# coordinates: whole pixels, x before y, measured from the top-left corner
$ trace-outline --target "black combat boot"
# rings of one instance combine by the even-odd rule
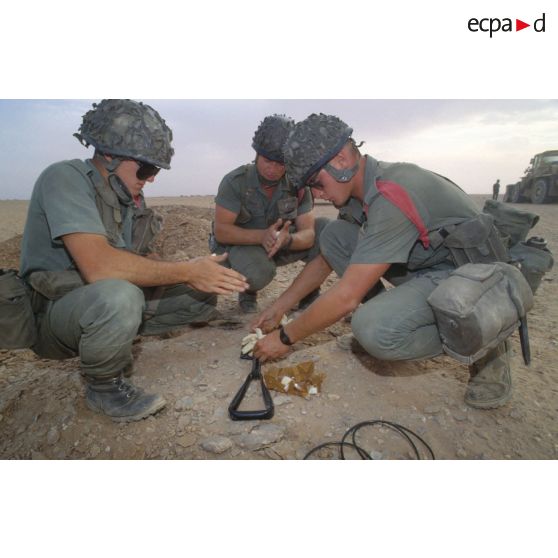
[[[304,310],[307,308],[320,296],[321,292],[319,286],[318,288],[314,290],[300,300],[298,307],[299,310]]]
[[[143,390],[124,380],[119,372],[116,376],[98,378],[90,376],[84,376],[87,382],[86,395],[87,406],[93,411],[107,415],[114,421],[123,422],[140,420],[154,414],[165,406],[166,402],[162,396],[157,394],[146,394]]]
[[[258,313],[257,296],[257,292],[247,291],[239,293],[239,299],[238,297],[239,305],[240,309],[242,313]]]

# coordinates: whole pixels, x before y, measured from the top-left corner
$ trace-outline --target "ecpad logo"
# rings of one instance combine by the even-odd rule
[[[512,18],[480,18],[482,19],[472,18],[468,20],[468,29],[472,32],[488,32],[491,39],[493,34],[500,31],[505,32],[510,32],[514,31],[512,22]],[[545,32],[545,13],[543,13],[541,17],[535,20],[532,26],[535,32]],[[515,31],[519,31],[531,26],[532,25],[516,18],[515,21]]]

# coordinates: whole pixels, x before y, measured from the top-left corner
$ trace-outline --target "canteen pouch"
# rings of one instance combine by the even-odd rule
[[[434,313],[443,347],[445,353],[459,361],[469,365],[481,358],[512,334],[519,325],[520,321],[533,306],[533,294],[526,280],[519,270],[513,266],[502,262],[496,262],[489,264],[467,264],[457,269],[445,280],[438,285],[427,299]]]
[[[36,325],[30,295],[30,290],[14,269],[0,269],[0,349],[17,349],[30,347],[35,343],[37,335]]]

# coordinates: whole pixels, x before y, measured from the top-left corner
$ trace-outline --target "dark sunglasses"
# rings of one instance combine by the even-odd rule
[[[147,179],[155,176],[160,170],[160,168],[152,164],[136,160],[134,160],[139,166],[136,172],[136,177],[140,180],[147,180]]]

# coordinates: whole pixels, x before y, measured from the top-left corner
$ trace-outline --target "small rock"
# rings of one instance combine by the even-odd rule
[[[185,448],[194,445],[196,442],[197,438],[194,434],[190,433],[187,433],[187,434],[180,436],[176,439],[176,442],[181,446]]]
[[[211,453],[220,454],[226,451],[231,448],[233,444],[230,439],[222,436],[215,436],[213,437],[206,438],[199,443],[203,449]]]
[[[290,397],[285,395],[280,394],[276,396],[273,399],[275,407],[280,406],[291,402],[292,400]]]
[[[512,409],[509,414],[510,417],[517,420],[522,418],[522,414],[516,409]]]
[[[459,410],[454,410],[452,413],[453,418],[457,421],[464,421],[468,419],[467,414]]]
[[[383,453],[378,451],[372,450],[369,453],[371,459],[376,460],[382,460],[384,457]]]
[[[459,458],[466,458],[467,456],[467,452],[462,448],[458,448],[458,449],[456,452],[456,456]]]
[[[328,399],[332,401],[336,401],[340,399],[340,396],[332,393],[327,395]]]
[[[440,412],[442,407],[438,404],[429,404],[431,405],[427,405],[424,409],[424,413],[427,414],[436,414]]]
[[[59,440],[60,438],[60,434],[58,430],[54,427],[53,427],[48,431],[46,440],[48,444],[52,445],[56,444]]]
[[[193,407],[193,400],[190,396],[186,396],[176,402],[175,407],[175,411],[180,412],[188,410],[191,410]]]
[[[242,447],[244,447],[250,450],[256,450],[277,442],[283,438],[285,431],[285,427],[273,424],[266,424],[255,428],[249,433],[240,435],[238,443]]]

